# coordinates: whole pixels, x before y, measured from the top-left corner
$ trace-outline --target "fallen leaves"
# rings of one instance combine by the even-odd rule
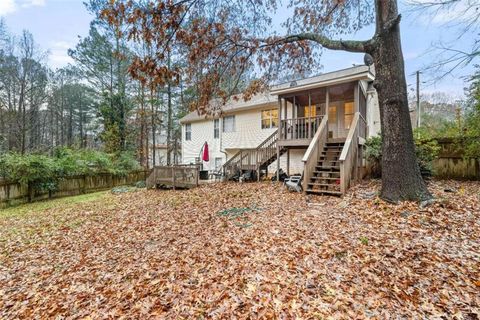
[[[300,318],[308,319],[329,318],[451,318],[478,319],[480,302],[480,214],[479,183],[442,181],[431,183],[430,188],[438,200],[423,209],[417,203],[388,204],[375,197],[361,196],[377,192],[378,182],[365,183],[352,189],[345,198],[317,197],[286,192],[280,185],[268,183],[210,185],[187,191],[145,191],[108,195],[94,201],[62,207],[54,207],[22,216],[7,216],[0,219],[0,318],[164,318],[168,319],[207,318],[221,319]],[[446,188],[463,192],[444,192]]]

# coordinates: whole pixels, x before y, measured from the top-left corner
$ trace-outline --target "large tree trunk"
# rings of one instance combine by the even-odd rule
[[[375,46],[370,52],[374,58],[376,73],[374,85],[377,90],[380,105],[381,127],[383,140],[382,151],[382,187],[381,196],[384,200],[395,202],[403,200],[422,200],[432,198],[420,173],[416,157],[413,135],[408,106],[407,91],[403,57],[401,45],[398,13],[396,1],[377,1],[377,33],[378,37],[375,41]]]

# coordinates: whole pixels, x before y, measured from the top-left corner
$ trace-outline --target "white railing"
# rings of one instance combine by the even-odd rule
[[[312,139],[316,133],[324,116],[322,115],[312,117],[304,117],[288,119],[283,119],[280,121],[279,136],[279,140],[291,140]]]
[[[354,180],[357,181],[359,177],[359,137],[365,138],[368,130],[366,122],[359,112],[356,112],[353,119],[343,148],[339,159],[340,165],[340,188],[343,195]]]
[[[319,125],[311,142],[302,160],[304,164],[304,170],[303,189],[307,191],[308,183],[312,176],[316,166],[321,153],[324,148],[328,138],[328,115],[322,117],[323,118]]]

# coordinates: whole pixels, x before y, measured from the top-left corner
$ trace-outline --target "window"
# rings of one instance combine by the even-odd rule
[[[227,116],[223,118],[223,132],[235,132],[235,116]]]
[[[354,103],[352,102],[346,102],[344,106],[345,113],[344,116],[344,125],[346,130],[349,130],[350,128],[351,123],[353,119],[354,111]]]
[[[269,110],[265,110],[261,112],[261,125],[262,129],[271,128],[277,128],[278,126],[278,109],[271,109]]]
[[[192,136],[192,131],[191,124],[186,124],[185,127],[185,139],[186,141],[190,141]]]
[[[308,118],[309,117],[316,117],[316,106],[314,105],[310,106],[304,106],[304,117]]]
[[[215,157],[215,169],[216,171],[220,170],[223,164],[223,162],[222,164],[223,160],[222,157]]]
[[[214,119],[214,138],[217,139],[219,138],[219,119]]]

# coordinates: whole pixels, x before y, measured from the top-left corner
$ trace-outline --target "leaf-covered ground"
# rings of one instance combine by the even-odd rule
[[[414,318],[436,319],[441,318],[480,319],[480,183],[441,181],[431,183],[430,188],[438,198],[436,203],[423,209],[414,203],[391,205],[377,199],[372,191],[378,190],[378,182],[368,182],[353,188],[346,198],[311,197],[289,192],[269,183],[210,185],[188,191],[140,191],[114,195],[106,193],[86,201],[63,199],[54,206],[43,206],[34,210],[23,210],[21,214],[0,214],[0,318],[41,319],[47,318],[68,319],[89,318],[230,319],[325,319],[361,318],[392,319]]]

